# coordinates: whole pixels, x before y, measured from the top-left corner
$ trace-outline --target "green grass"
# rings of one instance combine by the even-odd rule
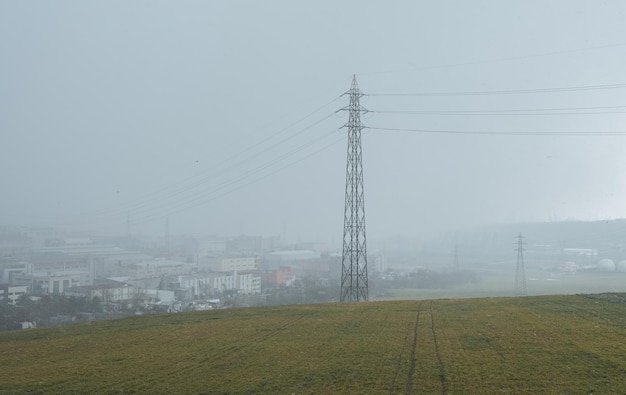
[[[626,304],[577,296],[539,296],[522,298],[498,298],[376,302],[252,308],[138,317],[0,334],[0,393],[112,393],[299,394],[340,393],[421,393],[622,393],[626,387]]]
[[[527,271],[527,293],[532,296],[545,295],[555,295],[610,292],[626,292],[626,273],[602,273],[604,272],[571,274],[565,273],[554,273],[542,271]],[[378,298],[389,300],[458,298],[478,298],[492,296],[514,296],[514,272],[505,272],[495,271],[493,272],[480,274],[480,281],[442,289],[429,289],[407,288],[386,289],[386,296]]]

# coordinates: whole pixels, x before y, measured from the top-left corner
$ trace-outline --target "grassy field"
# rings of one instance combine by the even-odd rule
[[[586,293],[619,292],[626,292],[626,273],[611,272],[583,273],[574,274],[534,271],[527,271],[527,294],[532,296],[545,295],[560,295]],[[455,298],[478,298],[492,296],[514,296],[514,272],[494,271],[480,274],[480,281],[442,289],[395,288],[386,290],[385,296],[373,298],[383,300],[430,299]]]
[[[321,394],[416,394],[445,393],[454,394],[537,393],[624,393],[626,386],[626,304],[579,296],[539,296],[535,297],[368,302],[356,304],[334,304],[252,308],[138,317],[0,334],[0,393],[63,394],[92,393]]]

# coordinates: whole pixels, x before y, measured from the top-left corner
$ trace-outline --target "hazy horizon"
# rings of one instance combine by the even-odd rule
[[[128,223],[132,233],[162,235],[168,221],[170,234],[241,234],[284,235],[290,242],[309,240],[332,242],[342,239],[346,156],[346,113],[342,111],[353,74],[365,95],[361,104],[372,112],[363,116],[363,156],[367,239],[380,239],[501,223],[555,221],[569,219],[587,221],[626,218],[626,135],[626,80],[622,75],[626,44],[623,25],[626,3],[614,2],[563,1],[503,3],[485,1],[448,3],[399,1],[391,3],[351,2],[334,3],[252,2],[92,2],[0,2],[0,128],[4,140],[0,147],[0,224],[42,225],[125,234]],[[378,130],[374,128],[412,129],[422,132]]]

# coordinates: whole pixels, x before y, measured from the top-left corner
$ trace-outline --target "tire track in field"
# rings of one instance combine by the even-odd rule
[[[442,388],[442,394],[447,394],[447,387],[445,377],[445,371],[441,356],[439,349],[437,337],[435,327],[435,321],[433,311],[433,301],[430,301],[429,309],[431,318],[431,330],[433,338],[435,351],[438,363],[439,376]]]
[[[409,395],[411,392],[413,377],[415,373],[416,359],[416,353],[418,333],[418,327],[420,318],[421,308],[423,301],[419,301],[417,309],[415,323],[413,329],[413,337],[411,349],[411,356],[410,363],[407,380],[405,388],[405,394]]]
[[[389,394],[395,393],[396,382],[402,363],[403,356],[405,351],[407,347],[407,343],[409,336],[411,332],[412,323],[408,321],[407,326],[407,330],[403,341],[402,346],[398,359],[394,373],[393,379],[391,384],[389,388]]]

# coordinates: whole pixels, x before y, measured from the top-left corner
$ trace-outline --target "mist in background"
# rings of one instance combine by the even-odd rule
[[[541,2],[320,2],[298,3],[285,1],[181,2],[0,2],[0,223],[45,226],[104,233],[163,234],[166,222],[171,233],[281,235],[286,241],[317,240],[339,245],[342,235],[346,154],[345,112],[339,111],[348,101],[344,94],[354,74],[364,94],[361,105],[373,112],[363,115],[363,159],[368,239],[381,239],[507,222],[616,219],[626,217],[626,136],[516,135],[512,133],[626,132],[626,81],[623,72],[626,61],[625,4],[618,1],[597,2],[571,1]],[[503,132],[497,135],[439,133],[443,131]],[[380,130],[374,128],[429,130],[436,133]],[[389,96],[389,94],[450,93],[446,95]],[[464,94],[464,92],[511,91],[506,94]],[[605,85],[613,88],[578,89]]]

